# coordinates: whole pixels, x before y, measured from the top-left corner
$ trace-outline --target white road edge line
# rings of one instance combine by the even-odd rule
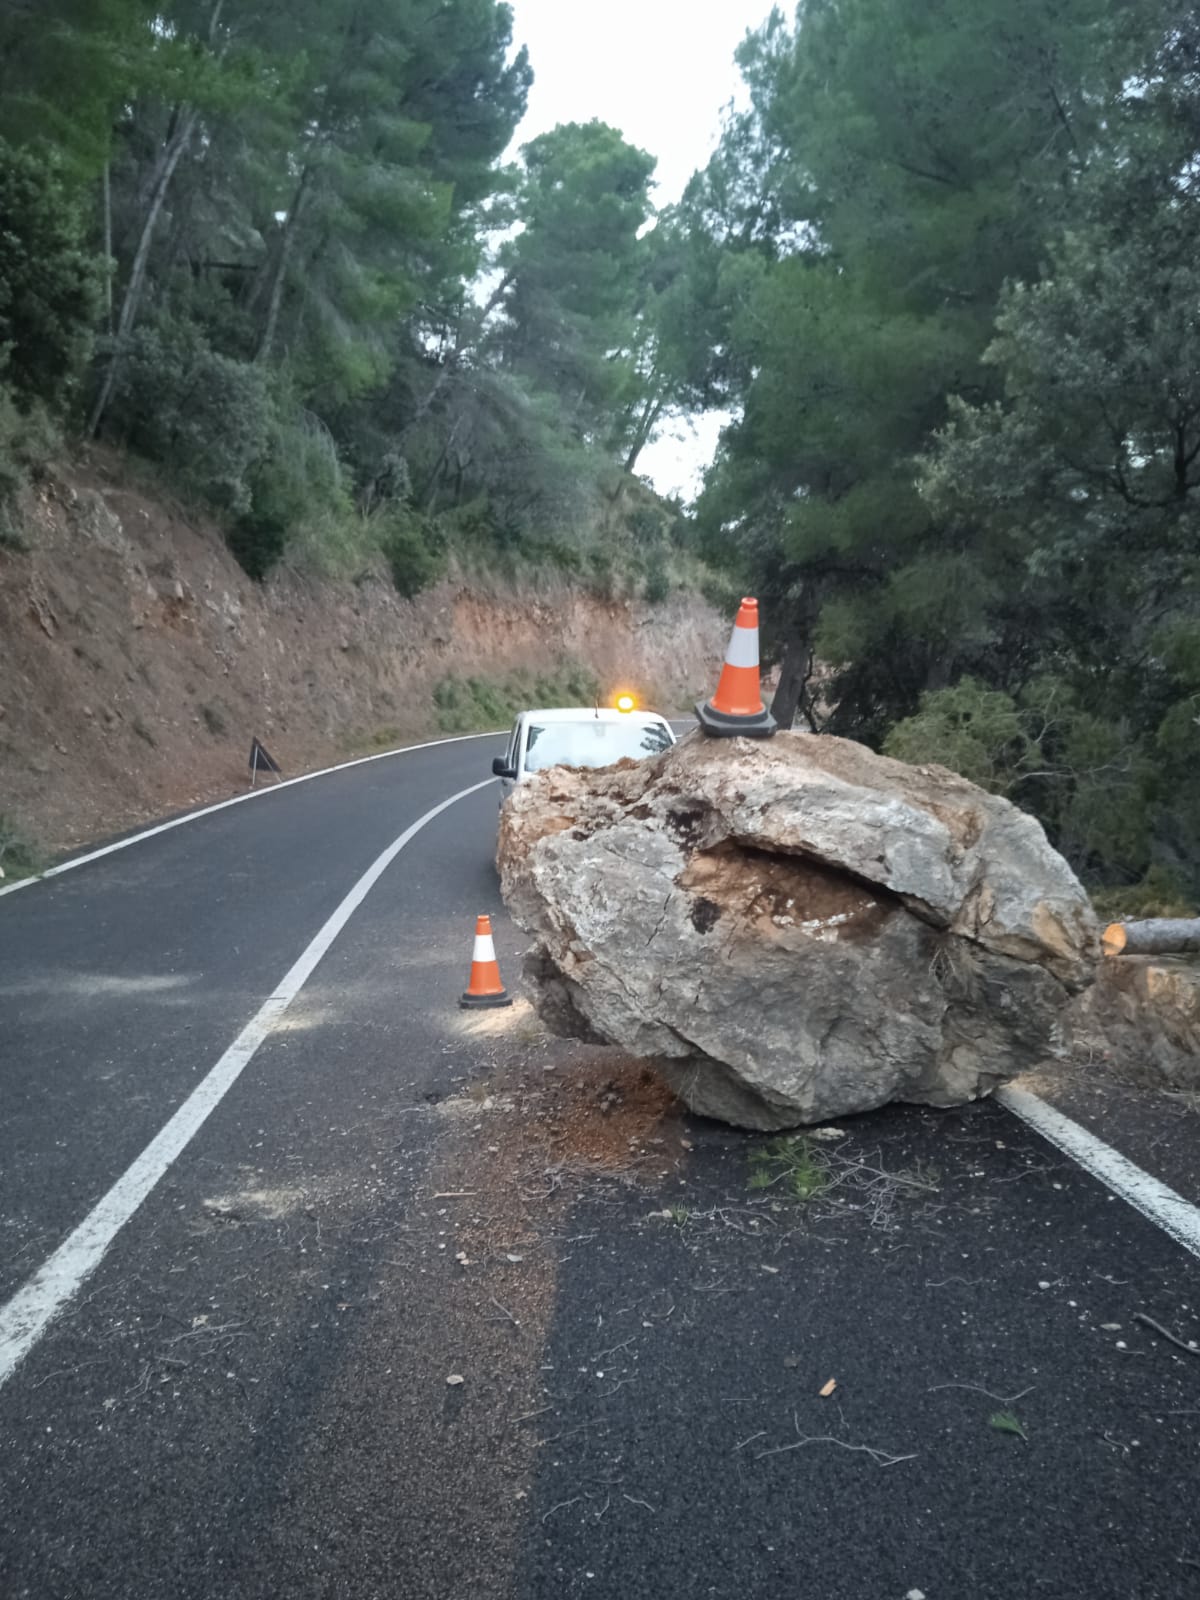
[[[493,730],[485,732],[454,736],[381,752],[301,775],[278,784],[266,785],[183,814],[102,847],[49,868],[43,873],[21,879],[0,888],[0,897],[91,862],[167,831],[243,802],[271,795],[296,785],[362,765],[453,743],[500,736],[503,730]]]
[[[7,1381],[25,1355],[94,1270],[117,1235],[234,1084],[384,870],[423,827],[449,807],[495,782],[491,777],[451,796],[424,814],[387,847],[349,891],[250,1022],[145,1149],[45,1263],[0,1309],[0,1388]]]
[[[1176,1192],[1134,1164],[1116,1150],[1032,1092],[1009,1085],[995,1090],[996,1100],[1169,1235],[1192,1254],[1200,1258],[1200,1210]]]

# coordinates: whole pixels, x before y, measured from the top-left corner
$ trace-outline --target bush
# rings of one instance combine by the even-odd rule
[[[39,874],[46,864],[41,852],[24,836],[12,820],[0,812],[0,876],[11,881]]]
[[[1011,697],[967,677],[954,687],[924,694],[917,714],[894,724],[884,743],[884,754],[914,764],[938,763],[977,784],[998,793],[1008,793],[1021,774],[1030,748],[1020,709]]]
[[[17,149],[0,140],[0,372],[11,387],[16,404],[23,411],[38,401],[56,410],[70,401],[90,357],[93,329],[99,310],[103,263],[85,248],[85,229],[79,206],[64,180],[61,164],[51,152]]]
[[[1095,909],[1103,921],[1161,917],[1176,918],[1194,917],[1197,913],[1197,902],[1184,889],[1169,871],[1158,865],[1152,866],[1140,882],[1123,888],[1108,888],[1093,892],[1092,898]]]
[[[396,590],[404,597],[410,598],[431,585],[442,575],[445,565],[445,545],[434,526],[402,506],[397,505],[389,508],[375,519],[380,549],[384,555]]]
[[[280,404],[271,420],[265,450],[247,474],[250,503],[227,535],[229,546],[248,575],[261,581],[291,546],[301,546],[310,566],[336,568],[341,564],[333,553],[344,541],[344,531],[355,515],[335,445],[327,431],[318,422],[297,413],[288,416]]]
[[[647,603],[654,606],[663,604],[669,597],[672,587],[665,558],[662,554],[656,552],[647,563],[644,590],[644,597]]]
[[[1194,848],[1169,851],[1169,835],[1155,809],[1154,798],[1164,764],[1151,758],[1148,744],[1114,715],[1097,716],[1083,706],[1075,689],[1063,678],[1044,676],[1025,685],[1017,699],[966,677],[953,687],[924,694],[916,714],[893,725],[884,742],[885,754],[913,763],[938,762],[990,791],[1008,796],[1038,817],[1052,842],[1082,877],[1090,883],[1127,885],[1143,878],[1161,895],[1167,880],[1186,893],[1194,865]],[[1180,773],[1176,786],[1184,804],[1193,785]],[[1155,857],[1167,878],[1154,875]]]
[[[609,550],[601,547],[593,549],[588,553],[586,564],[588,588],[597,598],[607,601],[616,599],[619,589],[618,570],[614,562],[613,556]]]
[[[163,466],[180,487],[201,497],[218,510],[245,515],[252,507],[252,471],[268,453],[276,414],[263,369],[212,351],[196,326],[165,313],[138,329],[126,343],[108,416],[137,450]]]
[[[18,493],[42,467],[59,443],[58,434],[43,406],[36,402],[26,411],[20,410],[8,388],[0,383],[0,547],[19,550],[28,548],[17,505]]]
[[[499,728],[508,724],[519,710],[535,706],[590,705],[595,703],[600,693],[599,681],[589,668],[578,663],[563,663],[557,672],[541,674],[518,671],[496,680],[474,677],[463,679],[453,676],[442,679],[435,687],[433,697],[439,730],[449,733],[461,733]]]
[[[628,514],[627,525],[630,534],[637,545],[652,546],[662,542],[664,531],[664,513],[660,510],[644,504],[635,506]]]

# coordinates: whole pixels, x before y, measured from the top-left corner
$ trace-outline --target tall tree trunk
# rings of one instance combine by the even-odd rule
[[[463,421],[461,416],[454,421],[435,466],[429,476],[425,486],[418,498],[418,502],[427,513],[432,514],[434,508],[440,478],[451,451],[455,445],[458,433]]]
[[[400,435],[401,442],[424,420],[447,383],[459,369],[465,352],[476,347],[488,318],[499,303],[510,285],[514,274],[510,272],[503,277],[474,317],[470,318],[470,327],[465,314],[459,321],[453,350],[440,367],[437,377],[402,428]]]
[[[300,219],[307,197],[312,168],[307,163],[301,174],[294,197],[283,226],[270,280],[265,321],[254,359],[258,363],[265,362],[270,357],[275,337],[287,274]]]
[[[133,328],[141,303],[154,232],[175,170],[190,140],[196,121],[196,112],[192,107],[179,107],[172,133],[159,156],[149,194],[147,209],[123,298],[116,330],[116,341],[88,420],[87,434],[94,437],[98,431],[110,399],[122,356],[122,346]]]
[[[114,332],[113,260],[112,214],[110,162],[106,160],[103,167],[102,182],[103,230],[104,251],[106,262],[105,291],[106,332],[111,339]]]
[[[154,232],[173,176],[179,161],[191,140],[198,114],[196,109],[185,103],[177,106],[171,122],[167,141],[153,170],[146,205],[146,213],[125,290],[113,349],[88,420],[87,435],[94,437],[99,429],[109,402],[122,355],[122,346],[134,326],[141,302]],[[206,42],[211,50],[215,42],[225,0],[213,0]]]
[[[649,441],[652,432],[665,407],[666,401],[665,393],[661,393],[657,398],[647,400],[646,406],[637,425],[632,445],[624,461],[624,470],[631,475],[642,451]]]
[[[812,672],[813,653],[806,628],[804,634],[789,637],[784,653],[778,686],[772,701],[771,712],[780,729],[791,729],[803,702],[807,684]]]

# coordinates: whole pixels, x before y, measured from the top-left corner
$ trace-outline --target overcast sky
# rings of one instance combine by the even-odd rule
[[[694,169],[704,165],[718,138],[722,108],[737,94],[740,80],[733,53],[748,29],[757,28],[768,16],[772,0],[514,0],[512,0],[515,44],[527,44],[535,76],[526,116],[516,133],[518,145],[562,122],[601,119],[657,158],[655,202],[659,207],[677,200]],[[667,436],[646,449],[637,466],[663,492],[694,493],[698,471],[711,456],[719,424],[714,418],[701,418],[694,435]]]

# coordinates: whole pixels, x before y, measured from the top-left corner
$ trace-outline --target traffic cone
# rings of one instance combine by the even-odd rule
[[[468,1008],[495,1007],[509,1006],[512,1002],[501,981],[489,917],[482,913],[477,919],[469,986],[460,999],[460,1006]]]
[[[710,701],[696,705],[696,713],[704,732],[711,737],[771,737],[776,731],[776,723],[763,704],[760,688],[758,604],[755,598],[742,598],[716,692]]]

